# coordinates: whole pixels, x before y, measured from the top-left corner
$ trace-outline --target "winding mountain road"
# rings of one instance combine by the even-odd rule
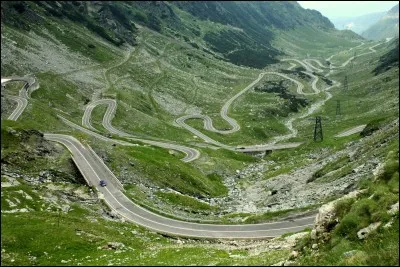
[[[325,66],[317,59],[304,59],[305,63],[308,63],[311,67],[315,68],[315,66],[311,65],[310,61],[312,61],[316,63],[322,68],[331,69],[335,69],[342,68],[346,66],[354,59],[358,57],[373,53],[377,52],[376,51],[374,48],[389,41],[390,41],[390,39],[385,41],[374,45],[368,48],[371,51],[363,53],[350,57],[350,58],[339,66],[335,66],[332,64],[329,66]],[[335,55],[338,55],[336,54],[335,54],[325,60],[328,61]],[[361,43],[358,47],[364,44],[365,43]],[[356,47],[354,47],[349,50],[350,51],[351,50]]]
[[[98,105],[104,104],[107,105],[107,109],[103,117],[102,124],[108,131],[119,136],[127,138],[134,141],[138,141],[152,145],[168,149],[171,149],[182,152],[187,155],[181,161],[188,162],[192,161],[196,159],[200,156],[200,152],[196,149],[180,145],[158,141],[149,140],[136,137],[135,136],[121,131],[116,129],[111,125],[111,121],[114,117],[117,105],[115,99],[102,99],[100,100],[94,101],[87,105],[84,114],[82,118],[82,125],[93,130],[98,131],[91,125],[90,120],[91,114],[93,109]],[[93,135],[93,131],[89,134]],[[80,130],[84,128],[79,127]],[[94,135],[97,137],[99,134]],[[77,128],[75,124],[74,128]]]
[[[154,231],[168,235],[201,238],[236,239],[261,239],[272,238],[290,232],[294,232],[302,230],[313,225],[315,216],[311,216],[299,218],[293,220],[247,225],[230,225],[204,224],[181,221],[164,217],[149,211],[132,202],[123,192],[123,187],[120,182],[104,163],[98,155],[88,146],[86,147],[74,137],[67,135],[45,133],[44,137],[48,140],[60,143],[63,145],[71,152],[73,160],[89,185],[94,186],[99,192],[101,196],[109,207],[125,219]],[[221,116],[232,126],[232,130],[224,131],[217,130],[213,127],[211,119],[208,120],[205,115],[199,115],[205,122],[205,129],[210,129],[223,134],[238,131],[240,127],[235,120],[227,116],[227,112],[231,104],[235,99],[255,85],[266,74],[274,74],[292,80],[284,75],[271,72],[260,74],[259,78],[226,102],[221,110]],[[103,118],[103,126],[111,132],[120,135],[131,136],[112,127],[110,122],[115,112],[116,104],[115,100],[104,99],[90,104],[81,122],[89,129],[91,125],[89,120],[92,109],[99,104],[107,104],[108,108]],[[135,144],[119,140],[108,138],[73,123],[58,115],[64,122],[73,127],[108,142],[119,143],[117,144],[134,146]],[[315,104],[310,107],[306,113],[301,115],[300,118],[310,114],[332,96],[327,90],[341,83],[334,81],[333,80],[333,85],[326,89],[327,99],[320,101],[320,105]],[[184,122],[189,117],[182,117],[177,119],[182,126],[189,130]],[[104,179],[110,182],[106,187],[99,186],[99,181]],[[29,96],[28,92],[24,92],[22,97],[26,100]],[[210,142],[216,142],[220,145],[227,146],[211,139]],[[266,149],[262,146],[252,146],[261,149]],[[5,78],[8,82],[13,80]],[[208,139],[205,135],[201,138]],[[276,146],[281,146],[285,144],[279,144]]]
[[[207,142],[226,149],[234,151],[249,152],[256,152],[260,151],[282,149],[293,148],[298,146],[302,144],[301,142],[281,144],[278,145],[269,143],[265,144],[249,146],[237,146],[235,147],[223,144],[213,139],[194,128],[185,123],[186,120],[191,119],[202,119],[204,122],[204,129],[209,131],[218,133],[223,134],[229,134],[240,130],[240,126],[237,121],[227,115],[230,105],[240,96],[252,88],[266,75],[276,75],[284,78],[289,80],[293,82],[297,85],[297,93],[303,93],[302,89],[304,88],[302,83],[284,74],[276,72],[264,72],[259,75],[260,76],[245,88],[231,98],[225,103],[221,109],[220,114],[222,118],[230,124],[232,128],[229,130],[220,130],[216,129],[213,125],[212,120],[209,116],[200,114],[190,115],[186,115],[176,119],[176,123],[202,139]]]
[[[337,53],[332,55],[324,60],[329,61],[333,58],[331,57],[333,57],[339,54],[344,52],[345,51],[341,51]],[[362,43],[354,47],[352,47],[347,51],[349,52],[353,49],[357,48],[363,45],[364,43],[365,42],[360,42]]]
[[[175,144],[156,141],[131,137],[128,138],[133,141],[137,141],[164,148],[169,149],[180,151],[186,154],[185,158],[180,159],[185,162],[189,162],[195,160],[200,156],[200,152],[196,149]],[[99,139],[104,141],[122,145],[125,146],[137,146],[137,144],[132,144],[132,143],[114,139],[109,138],[102,135],[80,126],[68,120],[60,115],[57,115],[63,122],[73,128],[95,137]]]
[[[360,125],[344,131],[334,136],[337,137],[343,137],[347,136],[360,132],[364,131],[363,130],[366,126],[366,124],[362,125]]]
[[[288,221],[283,221],[268,223],[244,225],[230,225],[204,224],[181,221],[164,217],[149,211],[132,202],[129,198],[125,196],[121,190],[119,183],[112,181],[105,187],[99,186],[99,181],[105,179],[109,181],[113,174],[99,157],[94,156],[92,151],[88,150],[85,146],[72,136],[56,134],[45,134],[45,138],[51,141],[59,142],[66,147],[71,153],[74,161],[85,178],[89,185],[95,186],[102,196],[109,207],[128,221],[138,224],[151,230],[169,235],[202,238],[235,239],[263,239],[272,238],[288,232],[294,232],[302,230],[313,225],[315,215],[296,219]]]
[[[28,100],[25,98],[24,98],[17,96],[7,95],[5,96],[17,102],[17,106],[12,113],[8,118],[8,120],[11,120],[16,121],[25,109],[28,104]]]
[[[24,85],[19,92],[19,96],[7,95],[5,96],[8,98],[17,102],[17,106],[7,119],[10,120],[16,121],[23,112],[27,106],[28,104],[28,100],[32,91],[37,89],[40,87],[39,86],[35,78],[31,77],[4,77],[6,78],[1,78],[1,85],[3,86],[8,83],[11,82],[18,81],[22,81],[26,83]]]

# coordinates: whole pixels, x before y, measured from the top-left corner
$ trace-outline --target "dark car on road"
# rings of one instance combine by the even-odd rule
[[[103,187],[107,185],[107,182],[105,180],[101,180],[100,183],[101,186]]]

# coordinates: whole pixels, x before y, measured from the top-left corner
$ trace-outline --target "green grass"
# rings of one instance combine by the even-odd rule
[[[113,149],[112,154],[107,154],[111,163],[109,166],[116,175],[118,177],[122,168],[128,168],[129,171],[138,175],[143,178],[145,177],[161,187],[169,187],[182,193],[198,196],[202,195],[219,196],[226,193],[225,187],[220,180],[215,179],[211,180],[200,171],[183,162],[176,156],[170,155],[165,149],[154,147],[128,147],[118,146]],[[94,149],[98,149],[102,146],[98,143],[92,144]],[[127,161],[134,161],[136,166],[131,166]]]
[[[357,45],[359,43],[354,43],[338,36],[333,31],[325,31],[304,27],[297,27],[293,30],[277,32],[277,36],[273,43],[274,47],[278,47],[285,52],[289,52],[294,53],[299,56],[306,56],[310,53],[310,57],[328,57],[333,54]]]
[[[169,198],[173,200],[171,201],[165,197],[161,197],[160,191],[156,191],[157,200],[161,201],[163,206],[161,207],[155,205],[155,201],[153,198],[149,198],[146,193],[143,192],[141,188],[135,185],[124,185],[126,196],[132,200],[136,204],[152,212],[171,219],[201,223],[219,223],[218,218],[209,212],[213,209],[205,209],[201,210],[200,206],[205,203],[197,202],[191,198],[184,195],[180,196],[185,199],[191,199],[191,203],[188,205],[184,205],[187,203],[182,203],[177,207],[171,204],[175,199]],[[182,210],[183,215],[177,213],[177,209]],[[196,214],[196,218],[193,218],[192,214]],[[199,208],[198,210],[193,208]]]
[[[315,265],[319,266],[334,265],[338,266],[343,265],[383,265],[390,266],[399,264],[399,257],[398,250],[399,238],[398,234],[399,228],[399,217],[398,212],[394,217],[390,216],[387,212],[394,203],[398,202],[398,188],[393,187],[393,185],[398,185],[398,154],[393,151],[388,153],[383,174],[374,183],[370,180],[362,180],[360,186],[368,191],[356,199],[347,199],[339,201],[335,206],[336,216],[339,216],[339,223],[335,226],[331,232],[332,236],[330,240],[319,248],[319,256],[315,257],[310,254],[310,241],[305,239],[298,244],[298,248],[302,250],[304,254],[300,259],[299,264],[304,265]],[[365,240],[360,240],[357,236],[357,231],[375,222],[381,222],[382,224],[376,231],[371,233]],[[351,250],[360,250],[356,254],[350,257],[344,257],[343,253]],[[392,226],[386,229],[381,226],[392,220],[393,222]],[[396,168],[393,163],[397,159]],[[398,151],[398,140],[397,142],[397,153]]]
[[[187,196],[174,193],[162,192],[156,192],[156,195],[160,198],[164,200],[171,205],[178,206],[179,206],[189,211],[194,211],[201,210],[199,211],[208,210],[214,211],[219,209],[215,206],[210,206],[209,204],[201,202],[197,200]]]
[[[6,89],[6,92],[11,95],[15,95],[18,96],[21,89],[25,84],[25,82],[19,81],[11,81],[13,82],[9,82],[5,85]]]
[[[2,214],[2,224],[1,233],[2,253],[1,264],[18,266],[29,265],[107,265],[112,263],[118,265],[188,265],[194,262],[198,265],[207,265],[211,264],[224,265],[269,265],[279,261],[288,256],[289,252],[287,249],[263,252],[252,255],[244,248],[228,250],[220,248],[211,244],[207,245],[199,241],[181,245],[175,243],[173,239],[149,231],[133,224],[106,220],[99,215],[103,208],[100,204],[92,204],[89,210],[77,203],[70,204],[71,208],[68,213],[60,212],[54,208],[50,211],[40,211],[40,208],[46,208],[48,203],[38,198],[48,189],[39,187],[39,191],[34,191],[21,180],[23,184],[15,188],[8,187],[2,194],[2,198],[11,198],[22,194],[12,192],[22,190],[33,197],[32,205],[36,205],[38,210],[34,212]],[[124,244],[126,249],[116,251],[101,249],[109,242],[120,242]],[[2,209],[7,210],[8,206],[2,204]],[[26,201],[20,205],[27,205]],[[183,252],[186,257],[181,257]]]
[[[45,141],[39,132],[33,130],[25,124],[20,122],[9,121],[2,121],[1,130],[1,156],[2,160],[24,174],[37,175],[43,170],[47,170],[58,176],[62,180],[76,182],[78,177],[80,177],[74,164],[71,159],[68,151],[54,152],[47,151],[45,150],[50,148],[53,143]],[[45,151],[42,155],[39,154],[39,150]],[[11,132],[15,130],[15,134]]]
[[[60,41],[64,44],[75,53],[79,53],[100,63],[107,63],[113,60],[118,55],[108,47],[95,39],[92,34],[86,29],[77,26],[72,23],[59,20],[56,20],[56,22],[51,22],[48,24],[46,24],[46,28],[53,34],[56,39]],[[88,48],[89,44],[95,44],[95,48]],[[36,33],[41,34],[42,32],[39,28]],[[48,38],[48,36],[42,34],[44,38]]]
[[[350,162],[350,157],[347,155],[343,156],[342,156],[332,162],[331,162],[327,164],[323,167],[315,172],[312,176],[312,179],[307,182],[311,182],[327,174],[328,173],[343,167],[345,165]]]
[[[223,216],[223,219],[227,221],[233,221],[231,220],[238,221],[240,218],[239,222],[246,224],[252,224],[263,223],[273,221],[275,221],[279,219],[282,219],[290,215],[301,212],[310,211],[316,208],[319,205],[313,205],[307,207],[291,209],[282,210],[278,211],[268,212],[261,214],[257,214],[255,215],[251,213],[234,213],[226,215]]]

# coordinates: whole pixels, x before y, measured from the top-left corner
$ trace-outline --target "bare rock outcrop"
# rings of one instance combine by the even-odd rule
[[[346,195],[342,197],[328,203],[320,207],[319,212],[316,217],[313,230],[311,232],[311,236],[310,236],[312,240],[317,240],[321,239],[326,241],[330,238],[329,231],[339,222],[335,212],[335,204],[340,201],[345,199],[354,198],[367,190],[363,190],[359,190],[353,191]]]

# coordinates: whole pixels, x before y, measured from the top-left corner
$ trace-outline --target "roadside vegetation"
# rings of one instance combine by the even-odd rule
[[[360,184],[360,189],[367,189],[358,199],[348,199],[340,201],[336,204],[335,212],[339,222],[331,231],[331,237],[329,241],[321,246],[317,255],[310,249],[311,243],[311,239],[305,239],[297,245],[297,249],[299,249],[304,253],[297,263],[300,265],[311,265],[315,266],[338,265],[377,265],[394,266],[399,264],[399,254],[398,250],[399,236],[399,215],[398,211],[392,214],[388,213],[392,205],[399,201],[398,195],[399,191],[399,158],[398,141],[391,146],[392,150],[387,154],[382,172],[374,179],[365,179]],[[367,238],[361,239],[357,236],[357,232],[371,224],[380,222],[381,226],[375,231],[369,234]],[[349,251],[354,252],[349,256],[345,256]]]

